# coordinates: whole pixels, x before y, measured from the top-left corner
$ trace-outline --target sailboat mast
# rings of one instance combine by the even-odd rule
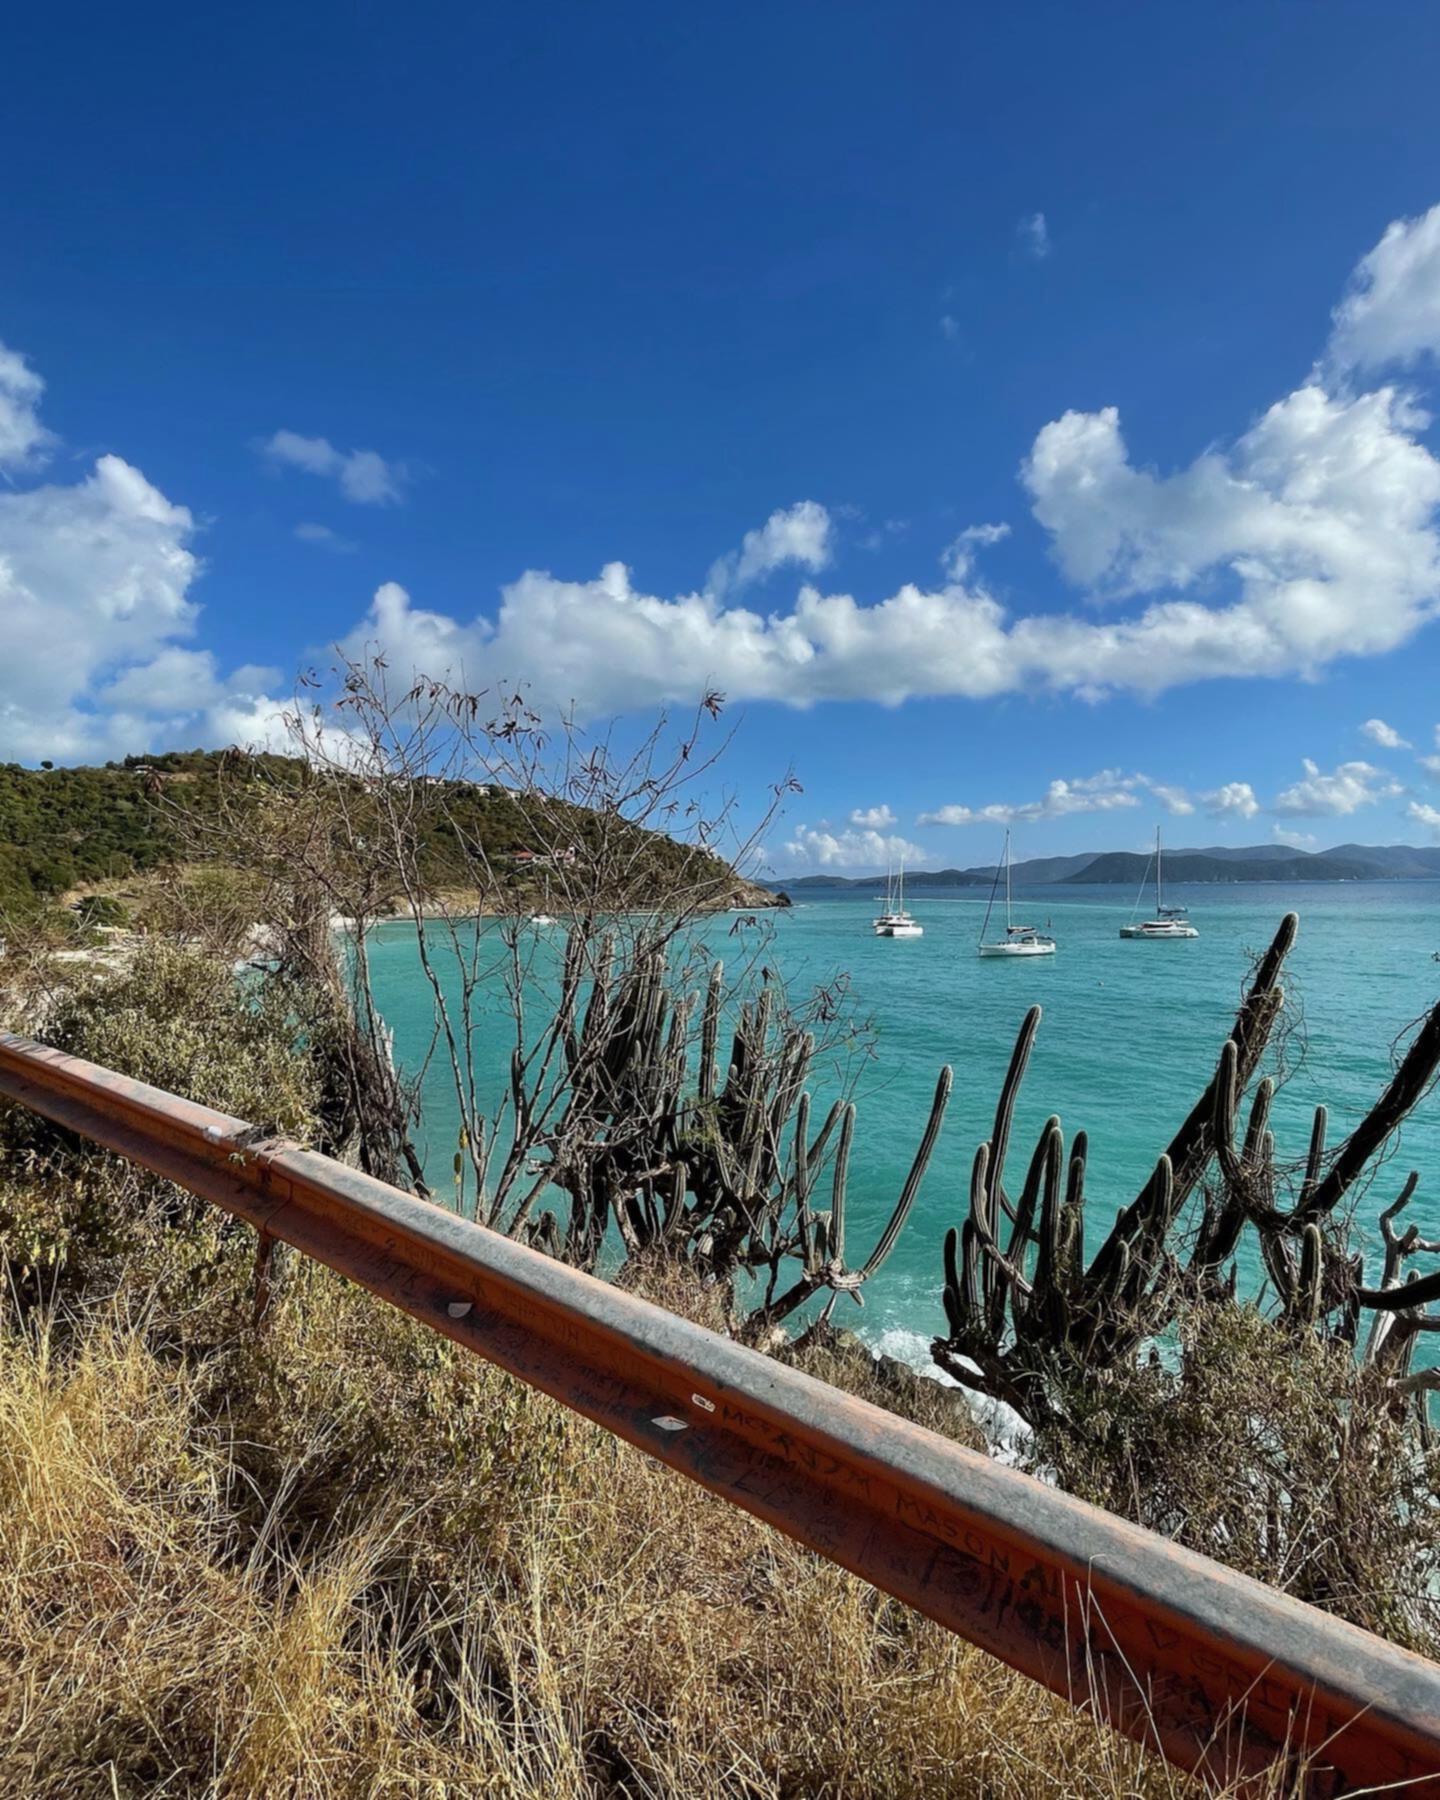
[[[1001,873],[1001,865],[996,864],[990,892],[978,942],[982,946],[984,945],[998,889]]]
[[[1163,911],[1162,866],[1161,837],[1160,829],[1157,825],[1156,844],[1156,900],[1157,918]]]
[[[1004,851],[1005,861],[1007,934],[1010,930],[1012,921],[1011,902],[1011,869],[1010,834],[1007,828]]]

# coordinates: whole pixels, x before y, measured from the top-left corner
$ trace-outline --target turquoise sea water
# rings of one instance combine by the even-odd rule
[[[857,1127],[849,1193],[851,1261],[858,1261],[889,1214],[924,1123],[939,1065],[954,1065],[955,1089],[941,1142],[910,1224],[888,1264],[867,1286],[863,1312],[844,1303],[839,1317],[895,1351],[917,1354],[944,1321],[939,1299],[939,1250],[945,1227],[962,1216],[973,1149],[989,1132],[998,1087],[1024,1009],[1037,1001],[1045,1012],[1017,1117],[1015,1183],[1044,1117],[1058,1112],[1069,1138],[1081,1126],[1090,1133],[1087,1240],[1096,1244],[1119,1206],[1134,1194],[1213,1069],[1254,951],[1264,947],[1287,909],[1301,918],[1285,988],[1305,1016],[1306,1053],[1274,1109],[1280,1155],[1303,1156],[1314,1104],[1330,1105],[1332,1145],[1364,1111],[1388,1077],[1392,1040],[1440,995],[1440,882],[1201,886],[1175,890],[1202,934],[1197,940],[1165,943],[1121,941],[1117,929],[1131,914],[1134,892],[1098,887],[1046,887],[1024,896],[1016,916],[1052,928],[1060,947],[1054,958],[983,962],[974,953],[986,896],[910,896],[926,935],[913,941],[873,937],[874,895],[816,894],[773,918],[773,941],[764,949],[795,991],[849,973],[855,1007],[874,1021],[874,1054],[859,1071]],[[430,994],[420,975],[412,926],[385,926],[371,947],[378,993],[403,1065],[418,1068],[430,1039]],[[1371,1220],[1412,1166],[1422,1175],[1410,1215],[1432,1236],[1440,1234],[1440,1097],[1437,1092],[1415,1114],[1360,1216]],[[428,1158],[438,1190],[445,1191],[458,1117],[446,1072],[433,1061],[424,1080]],[[483,1091],[494,1094],[506,1053],[499,1027],[482,1035]],[[708,928],[717,955],[736,957],[727,917]],[[817,1072],[817,1104],[835,1077]]]

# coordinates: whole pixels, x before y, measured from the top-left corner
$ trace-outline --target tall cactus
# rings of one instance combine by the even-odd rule
[[[631,1259],[657,1251],[688,1262],[709,1280],[728,1283],[740,1308],[747,1275],[763,1284],[751,1325],[757,1331],[776,1325],[816,1297],[855,1296],[889,1257],[911,1213],[940,1132],[953,1081],[949,1068],[942,1071],[913,1165],[883,1228],[859,1265],[847,1262],[847,1191],[856,1127],[854,1103],[837,1099],[815,1131],[808,1083],[816,1045],[809,1031],[786,1015],[768,973],[735,1014],[727,1056],[720,1049],[726,1002],[723,964],[716,962],[699,992],[675,994],[662,955],[651,952],[617,968],[613,942],[603,944],[583,1012],[567,972],[570,1012],[565,1038],[566,1102],[561,1117],[538,1146],[546,1155],[543,1175],[570,1198],[570,1220],[564,1232],[548,1211],[530,1235],[584,1265],[596,1263],[612,1223]],[[829,1207],[816,1201],[828,1185]]]
[[[899,1196],[871,1250],[859,1268],[851,1268],[845,1261],[845,1223],[846,1189],[855,1111],[849,1104],[844,1110],[833,1170],[831,1209],[828,1214],[815,1212],[811,1204],[815,1185],[807,1164],[803,1187],[800,1183],[798,1158],[795,1203],[795,1242],[800,1251],[800,1271],[785,1292],[775,1294],[773,1281],[765,1302],[752,1313],[749,1327],[757,1332],[779,1324],[820,1293],[829,1291],[825,1317],[842,1292],[862,1303],[861,1289],[891,1255],[912,1209],[936,1145],[953,1086],[953,1074],[948,1064],[939,1075],[924,1133]]]
[[[1251,1229],[1282,1317],[1295,1329],[1328,1331],[1351,1342],[1359,1308],[1375,1309],[1366,1356],[1386,1366],[1400,1392],[1417,1333],[1440,1329],[1423,1306],[1440,1295],[1440,1276],[1400,1279],[1406,1256],[1440,1246],[1421,1243],[1415,1226],[1400,1235],[1391,1224],[1414,1192],[1414,1178],[1380,1220],[1388,1252],[1380,1289],[1364,1289],[1358,1259],[1347,1256],[1329,1223],[1332,1213],[1440,1069],[1440,1005],[1427,1016],[1375,1106],[1333,1154],[1327,1154],[1328,1110],[1316,1108],[1303,1167],[1294,1172],[1278,1165],[1270,1120],[1275,1085],[1268,1075],[1256,1081],[1241,1145],[1235,1141],[1245,1089],[1255,1077],[1285,1002],[1279,980],[1298,925],[1288,914],[1255,971],[1211,1079],[1137,1196],[1117,1211],[1110,1230],[1087,1263],[1084,1228],[1087,1139],[1078,1133],[1067,1161],[1058,1118],[1043,1125],[1016,1201],[1005,1187],[1005,1166],[1016,1103],[1041,1020],[1038,1006],[1025,1015],[1000,1090],[991,1136],[975,1153],[966,1218],[946,1234],[941,1262],[947,1332],[931,1346],[936,1361],[963,1384],[1004,1400],[1036,1423],[1054,1406],[1058,1371],[1099,1372],[1135,1355],[1142,1342],[1167,1327],[1183,1295],[1223,1298],[1235,1292],[1235,1255],[1243,1234]],[[1198,1188],[1200,1214],[1183,1264],[1178,1239],[1183,1209]]]

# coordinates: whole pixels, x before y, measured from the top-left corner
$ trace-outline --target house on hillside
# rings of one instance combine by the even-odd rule
[[[554,853],[524,849],[511,853],[511,862],[522,868],[573,866],[578,859],[578,849],[572,845]]]

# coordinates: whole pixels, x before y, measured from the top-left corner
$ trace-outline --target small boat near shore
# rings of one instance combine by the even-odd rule
[[[527,924],[537,927],[547,927],[553,925],[558,921],[550,911],[550,886],[548,876],[544,884],[544,892],[540,908],[528,915]]]
[[[1011,837],[1006,830],[1002,863],[997,869],[976,952],[982,958],[1013,958],[1055,955],[1057,944],[1053,937],[1033,926],[1013,924],[1011,881]],[[1004,938],[987,941],[986,937],[1002,871],[1004,876],[1006,924]]]

